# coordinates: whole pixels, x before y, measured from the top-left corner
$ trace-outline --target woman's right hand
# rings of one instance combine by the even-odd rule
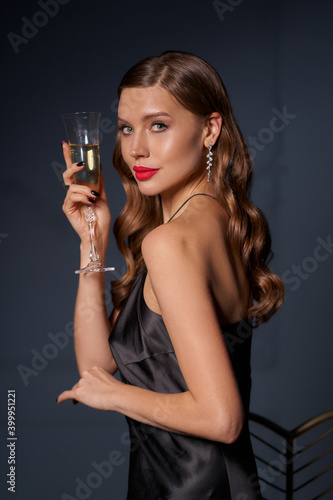
[[[89,187],[85,185],[74,184],[74,174],[84,169],[84,165],[77,167],[77,163],[71,164],[70,146],[65,142],[62,143],[64,157],[67,169],[63,174],[64,185],[69,186],[63,206],[63,210],[72,226],[79,236],[83,244],[89,244],[89,238],[88,225],[85,219],[86,210],[88,204],[92,207],[96,215],[95,235],[94,236],[95,242],[100,250],[107,245],[111,220],[111,216],[104,187],[104,183],[102,174],[100,174],[100,183],[98,192],[100,196],[94,195]]]

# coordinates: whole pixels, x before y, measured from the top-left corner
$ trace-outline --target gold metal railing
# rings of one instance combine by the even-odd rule
[[[280,499],[291,500],[317,500],[324,497],[333,499],[333,465],[332,461],[333,441],[333,409],[317,415],[291,431],[285,429],[273,422],[261,416],[251,413],[249,417],[250,423],[250,431],[256,460],[258,468],[258,476],[264,500]]]

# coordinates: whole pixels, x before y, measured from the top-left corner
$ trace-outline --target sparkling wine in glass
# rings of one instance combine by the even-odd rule
[[[81,162],[85,163],[84,169],[75,174],[75,183],[88,185],[90,189],[98,192],[99,187],[100,169],[99,138],[99,122],[101,114],[97,112],[78,112],[61,115],[66,129],[71,155],[72,163]],[[102,272],[109,271],[113,271],[115,267],[105,267],[101,262],[94,243],[94,233],[97,221],[95,213],[90,205],[88,205],[86,211],[85,219],[88,225],[90,242],[90,250],[89,254],[90,262],[83,268],[75,271],[75,273]]]

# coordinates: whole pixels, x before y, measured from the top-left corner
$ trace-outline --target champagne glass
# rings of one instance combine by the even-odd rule
[[[66,129],[68,141],[70,148],[72,163],[81,162],[85,163],[84,169],[74,175],[74,183],[88,185],[90,189],[98,192],[99,187],[100,169],[99,138],[99,122],[101,114],[98,112],[76,112],[62,115],[62,118]],[[86,267],[75,271],[78,275],[80,273],[114,271],[115,267],[105,267],[102,263],[95,247],[94,238],[96,223],[96,215],[91,206],[87,205],[85,219],[88,225],[90,243],[89,262]]]

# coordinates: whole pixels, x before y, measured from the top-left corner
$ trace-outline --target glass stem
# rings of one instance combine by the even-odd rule
[[[86,217],[85,217],[88,224],[89,237],[90,241],[90,246],[89,257],[92,262],[98,261],[99,259],[99,255],[97,254],[95,246],[93,241],[94,237],[94,229],[96,217],[91,207],[88,207],[86,213]]]

